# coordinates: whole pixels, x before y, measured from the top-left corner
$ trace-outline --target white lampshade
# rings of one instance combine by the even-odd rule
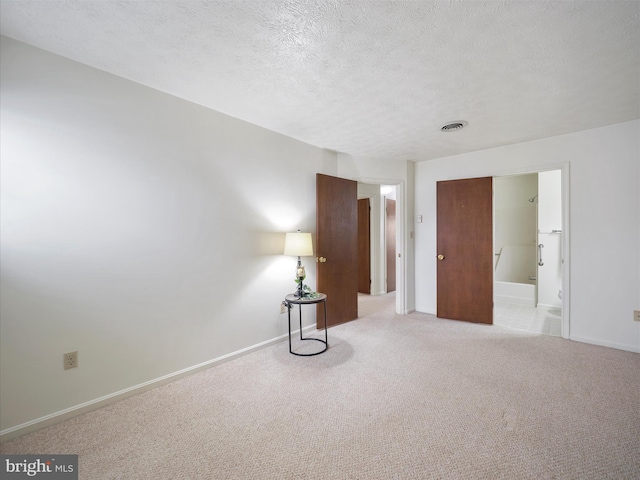
[[[313,256],[312,238],[310,233],[304,233],[298,232],[296,233],[287,233],[285,240],[284,255],[293,256]]]

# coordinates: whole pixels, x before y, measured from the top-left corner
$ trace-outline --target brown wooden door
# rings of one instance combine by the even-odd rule
[[[370,201],[367,197],[363,199],[358,199],[358,292],[367,294],[371,294],[370,261],[370,246],[371,242],[370,235]]]
[[[317,290],[327,295],[327,325],[332,326],[358,318],[358,248],[357,225],[357,182],[321,174],[316,175],[316,196],[317,210],[316,241],[317,245],[316,256],[319,260],[317,264]],[[321,328],[322,309],[318,307],[317,326]]]
[[[385,225],[386,260],[386,292],[392,292],[396,290],[396,201],[391,199],[385,199],[386,220]]]
[[[492,206],[492,177],[437,182],[437,317],[489,324],[493,324],[493,297]]]

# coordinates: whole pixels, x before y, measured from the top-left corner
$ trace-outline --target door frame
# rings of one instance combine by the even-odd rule
[[[364,199],[368,199],[370,208],[369,216],[370,230],[369,234],[370,238],[370,256],[369,260],[370,264],[370,274],[371,282],[370,295],[375,296],[381,294],[379,287],[380,267],[377,257],[381,247],[380,240],[379,195],[377,196],[368,191],[368,188],[361,190],[361,185],[367,187],[373,187],[378,185],[361,182],[358,182],[358,192],[359,196],[358,200]]]
[[[562,241],[563,257],[562,272],[562,321],[561,336],[566,339],[570,339],[570,297],[571,293],[570,288],[570,238],[571,234],[570,225],[570,162],[564,162],[533,167],[529,167],[501,170],[487,174],[494,177],[499,177],[530,174],[536,174],[542,172],[557,170],[561,170],[561,177],[562,199],[561,203],[563,236]],[[495,222],[494,224],[494,234],[495,232]]]
[[[410,262],[414,262],[414,257],[413,242],[408,242],[410,236],[413,240],[413,235],[407,235],[406,229],[408,224],[413,225],[406,220],[407,217],[405,212],[409,212],[413,217],[413,199],[409,202],[406,201],[406,190],[405,181],[396,179],[387,179],[363,177],[351,178],[359,183],[375,185],[391,185],[396,187],[396,253],[400,255],[396,260],[396,294],[395,313],[402,315],[415,311],[415,308],[408,309],[409,301],[408,292],[412,285],[413,279],[408,278],[407,272],[412,271],[408,267]]]

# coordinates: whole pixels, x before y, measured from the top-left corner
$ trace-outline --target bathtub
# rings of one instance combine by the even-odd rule
[[[496,281],[494,284],[494,302],[499,303],[505,303],[523,305],[535,307],[536,305],[536,284],[530,284],[518,283],[510,282]]]

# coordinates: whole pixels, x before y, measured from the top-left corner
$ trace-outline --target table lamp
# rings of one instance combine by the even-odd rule
[[[287,233],[285,240],[284,255],[293,256],[297,256],[298,258],[296,270],[296,283],[298,283],[298,288],[295,294],[297,298],[302,298],[305,293],[303,281],[306,277],[305,269],[301,262],[301,256],[313,256],[312,240],[311,233],[301,233],[299,229],[296,233]]]

